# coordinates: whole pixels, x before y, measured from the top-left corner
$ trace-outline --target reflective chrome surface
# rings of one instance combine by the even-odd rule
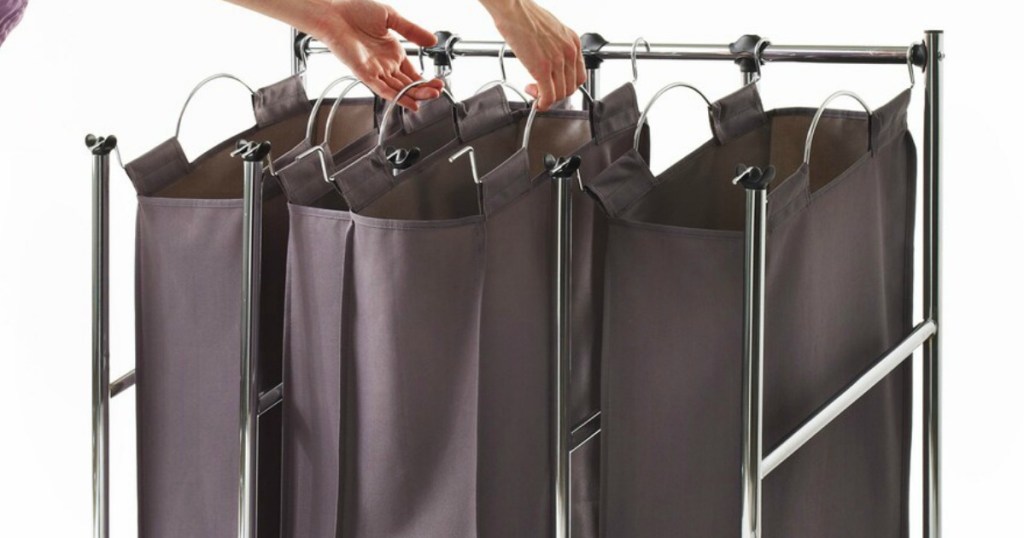
[[[135,385],[136,381],[136,375],[134,369],[117,379],[110,384],[110,397],[112,398],[117,396],[121,393]]]
[[[878,64],[905,64],[907,57],[907,46],[839,46],[817,45],[785,45],[769,44],[762,53],[763,61],[770,62],[851,63]],[[650,43],[650,50],[637,50],[635,57],[641,60],[735,60],[750,54],[730,52],[729,44],[682,44]],[[503,43],[499,41],[476,41],[459,39],[451,48],[453,57],[497,57]],[[609,43],[595,53],[588,53],[607,60],[630,60],[633,56],[633,43]],[[330,52],[321,42],[311,39],[304,48],[307,55]],[[407,54],[418,55],[418,48],[405,42]],[[506,50],[505,57],[515,57],[514,51]]]
[[[924,169],[924,269],[923,292],[925,316],[941,328],[940,312],[941,302],[941,166],[942,162],[941,129],[942,106],[941,75],[943,52],[943,31],[927,31],[926,36],[927,59],[925,68],[926,90],[924,117],[924,147],[923,151]],[[941,360],[940,335],[938,331],[925,344],[923,354],[923,488],[924,534],[926,538],[939,538],[941,534],[940,490]]]
[[[796,452],[806,443],[913,354],[915,350],[935,334],[936,326],[932,321],[926,321],[921,324],[904,340],[888,352],[870,369],[836,395],[776,448],[763,460],[761,471],[762,480],[766,477],[790,456]]]
[[[762,410],[764,342],[764,297],[767,196],[766,189],[747,189],[746,193],[746,217],[744,261],[744,318],[742,384],[742,460],[741,464],[742,488],[741,537],[746,538],[760,538],[761,509]]]
[[[92,468],[93,509],[93,538],[109,538],[109,403],[110,399],[109,380],[109,211],[109,153],[100,155],[92,154]]]
[[[240,449],[238,520],[238,538],[255,538],[256,534],[257,440],[258,397],[257,372],[259,304],[262,191],[262,162],[245,159],[243,174],[242,265],[241,310],[240,399],[239,429]]]
[[[572,197],[573,177],[554,177],[556,188],[556,264],[554,308],[555,316],[553,366],[555,393],[553,425],[555,474],[554,478],[555,538],[570,538],[570,472],[569,459],[571,448],[571,438],[569,412],[570,370],[571,366],[571,310],[572,224]]]

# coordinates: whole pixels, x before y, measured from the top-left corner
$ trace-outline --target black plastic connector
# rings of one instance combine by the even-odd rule
[[[760,55],[769,44],[768,40],[762,40],[761,36],[750,34],[742,36],[734,42],[729,45],[730,52],[742,55],[741,57],[736,59],[735,62],[744,73],[755,73],[760,71],[760,67],[757,62]]]
[[[579,169],[582,162],[580,155],[574,155],[566,157],[556,157],[551,154],[544,155],[544,165],[551,177],[557,179],[564,179],[569,178],[575,175]]]
[[[585,33],[580,36],[581,46],[586,69],[598,69],[604,60],[596,54],[606,45],[610,43],[598,33]]]
[[[92,154],[100,156],[107,155],[114,150],[117,144],[117,140],[115,136],[111,135],[106,137],[99,137],[89,133],[85,138],[85,144]]]
[[[408,149],[402,148],[386,147],[385,152],[388,161],[395,170],[404,170],[413,166],[421,155],[421,151],[419,147],[413,147]]]
[[[236,150],[231,154],[240,156],[244,161],[251,162],[262,162],[269,154],[271,150],[271,143],[268,141],[258,143],[244,140],[239,140],[236,146]]]
[[[445,31],[439,31],[434,33],[437,41],[434,46],[424,48],[423,52],[433,60],[435,66],[439,66],[450,67],[452,58],[451,55],[451,47],[460,39],[457,35],[451,32]]]
[[[756,166],[748,166],[744,164],[738,164],[736,168],[736,176],[732,183],[740,185],[749,190],[765,190],[771,181],[775,178],[776,172],[775,167],[770,165],[763,169]]]

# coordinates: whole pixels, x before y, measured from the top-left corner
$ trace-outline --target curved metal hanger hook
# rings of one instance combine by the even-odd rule
[[[533,100],[531,107],[531,110],[524,129],[523,140],[521,148],[525,150],[528,149],[530,139],[535,118],[538,112],[537,101]],[[593,97],[584,86],[579,86],[578,89],[589,101],[592,106],[595,102]]]
[[[528,102],[530,99],[526,94],[508,82],[506,68],[504,61],[505,54],[508,48],[507,43],[503,43],[499,51],[498,56],[501,78],[497,80],[490,81],[481,86],[474,94],[478,94],[495,86],[501,86],[512,91],[524,102]]]
[[[312,145],[316,120],[320,108],[329,91],[342,82],[349,81],[354,83],[360,81],[355,77],[350,75],[337,78],[326,86],[316,101],[309,116],[307,123],[305,140]],[[343,91],[341,97],[352,87],[351,85]],[[339,102],[342,98],[338,98],[335,103]],[[325,133],[325,142],[328,138]],[[327,127],[329,129],[329,122]]]
[[[210,76],[202,80],[192,89],[184,103],[178,117],[175,132],[175,138],[180,137],[180,131],[185,113],[190,102],[201,88],[210,82],[219,79],[225,79],[232,80],[243,86],[249,91],[250,95],[257,94],[253,88],[239,78],[229,73],[219,73]]]
[[[850,91],[841,90],[830,95],[817,110],[813,118],[806,137],[803,160],[803,164],[809,166],[813,137],[818,124],[828,104],[836,98],[845,96],[853,98],[864,108],[868,115],[869,129],[869,137],[870,135],[870,125],[872,110],[860,96]]]
[[[411,90],[419,86],[429,83],[429,80],[419,80],[411,83],[400,90],[396,96],[389,102],[380,122],[378,138],[376,144],[363,156],[368,156],[379,150],[383,146],[389,120],[398,102]],[[446,87],[441,89],[441,94],[446,97],[453,106],[457,106],[458,102]],[[328,177],[328,181],[331,181],[349,167],[345,167],[334,174]]]
[[[389,119],[398,102],[411,90],[419,86],[429,83],[429,80],[419,80],[411,83],[403,88],[389,103],[382,117],[377,143],[371,152],[383,146]],[[444,86],[441,90],[441,95],[445,96],[453,106],[457,106],[458,102],[448,88]]]
[[[637,50],[640,43],[644,44],[648,53],[652,50],[648,41],[642,37],[638,37],[633,43],[630,55],[632,70],[632,83],[636,84],[638,80],[638,73]]]
[[[698,94],[705,102],[710,111],[712,103],[703,92],[693,85],[682,82],[677,82],[668,85],[659,90],[651,99],[645,107],[638,121],[634,135],[634,142],[633,144],[634,150],[638,150],[643,127],[646,123],[650,111],[655,103],[662,95],[675,88],[686,88],[691,90]]]
[[[361,80],[357,79],[342,90],[332,105],[326,121],[323,143],[327,144],[330,138],[334,123],[334,119],[341,103],[351,91],[357,86],[362,86],[371,91],[376,99],[376,94],[373,94],[372,89]]]

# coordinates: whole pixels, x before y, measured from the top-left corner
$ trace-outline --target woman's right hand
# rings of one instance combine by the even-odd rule
[[[492,16],[497,28],[517,57],[536,82],[527,86],[526,92],[537,98],[537,105],[540,110],[547,110],[553,103],[573,94],[586,79],[586,71],[582,56],[580,40],[577,34],[532,0],[481,0]]]
[[[370,0],[332,0],[328,8],[317,18],[318,23],[310,33],[325,44],[354,74],[380,96],[392,101],[404,87],[422,78],[409,59],[403,47],[391,30],[417,45],[427,47],[435,45],[437,40],[432,33],[402,17],[392,7]],[[399,104],[413,110],[418,108],[418,101],[439,97],[443,82],[439,79],[432,79],[427,83],[408,91]]]

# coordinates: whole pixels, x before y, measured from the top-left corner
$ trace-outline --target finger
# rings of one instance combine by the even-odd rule
[[[554,96],[556,92],[555,87],[555,80],[552,72],[549,72],[545,78],[536,81],[540,90],[540,94],[538,100],[538,108],[542,111],[546,111],[550,107],[554,100]]]
[[[401,82],[404,88],[415,82],[419,84],[409,90],[406,94],[417,101],[430,100],[439,96],[440,92],[436,88],[428,87],[427,81],[419,80],[411,80],[403,73],[396,71],[392,76]]]
[[[577,57],[581,54],[578,45],[578,39],[570,32],[568,45],[565,50],[566,54],[565,63],[565,96],[572,95],[579,84],[577,82]]]
[[[407,59],[401,63],[399,70],[402,74],[411,79],[410,82],[415,81],[424,81],[424,84],[420,85],[414,90],[416,98],[421,100],[438,98],[445,83],[439,79],[432,79],[425,81],[420,74]]]
[[[539,86],[535,83],[530,83],[525,87],[525,91],[527,94],[535,99],[538,98],[539,90]]]
[[[582,48],[579,36],[574,34],[573,35],[574,43],[576,48],[575,57],[573,60],[575,64],[575,69],[576,77],[574,86],[578,87],[584,84],[587,78],[586,68],[582,52]]]
[[[387,7],[387,28],[392,29],[410,41],[420,46],[427,47],[434,46],[437,42],[436,37],[429,31],[415,24],[401,16],[393,8]]]
[[[551,78],[552,82],[551,93],[551,100],[549,106],[565,97],[565,87],[566,83],[565,78],[565,70],[562,62],[558,62],[552,70]]]
[[[385,75],[380,78],[384,83],[394,91],[394,96],[401,92],[408,85],[402,83],[402,81],[396,77],[388,75]],[[413,111],[418,110],[418,104],[416,99],[409,95],[410,92],[415,90],[411,90],[403,94],[401,99],[398,100],[398,104]],[[394,100],[395,96],[390,99]]]

